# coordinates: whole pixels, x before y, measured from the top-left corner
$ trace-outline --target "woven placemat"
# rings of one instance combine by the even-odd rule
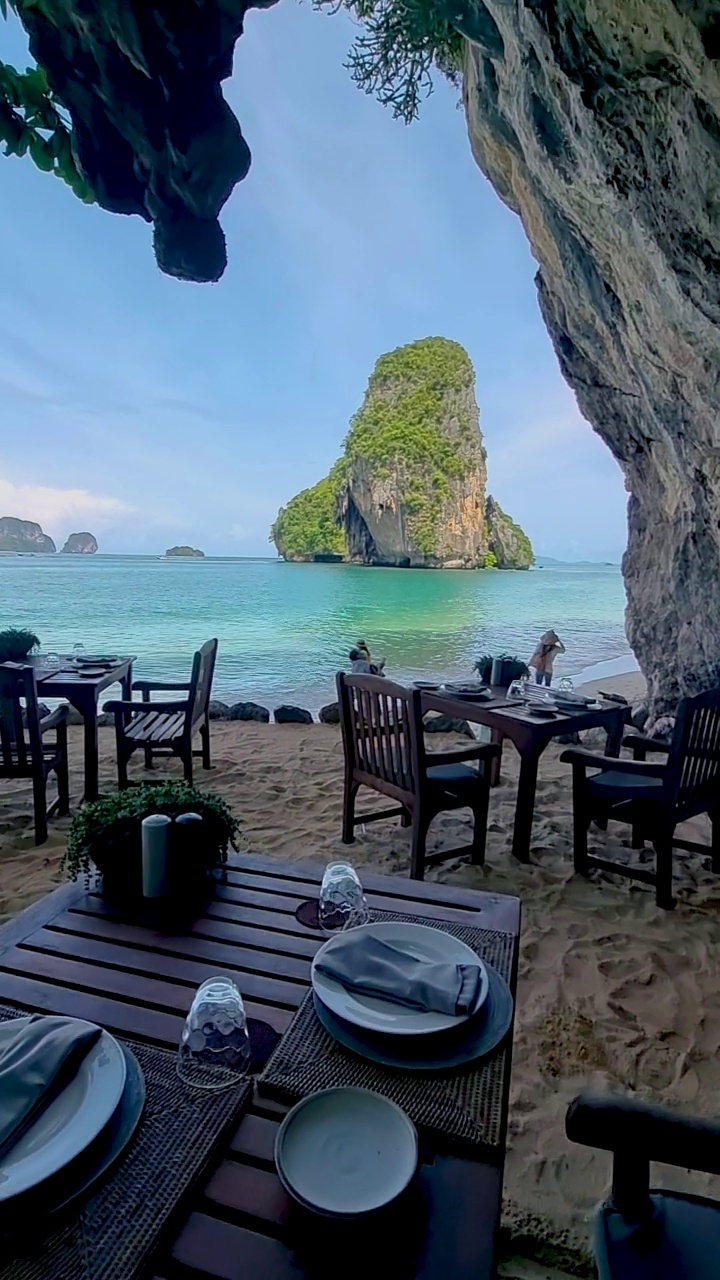
[[[402,1107],[426,1136],[443,1138],[460,1147],[499,1148],[503,1133],[504,1081],[508,1050],[504,1044],[483,1061],[441,1076],[413,1074],[386,1067],[359,1058],[342,1048],[322,1027],[314,1011],[311,991],[303,1002],[258,1081],[260,1091],[283,1102],[294,1102],[321,1089],[344,1086],[364,1087],[383,1094]],[[398,920],[440,928],[467,943],[480,957],[496,969],[510,983],[515,943],[514,935],[500,931],[475,928],[461,924],[373,910],[374,920]]]
[[[204,1173],[252,1096],[252,1083],[247,1080],[224,1091],[211,1093],[189,1088],[177,1075],[175,1053],[122,1039],[141,1065],[146,1085],[146,1105],[138,1130],[119,1169],[80,1211],[74,1220],[44,1236],[39,1222],[35,1232],[22,1231],[17,1242],[4,1238],[0,1260],[0,1280],[136,1280],[183,1196]],[[25,1011],[0,1005],[0,1021],[25,1015]]]

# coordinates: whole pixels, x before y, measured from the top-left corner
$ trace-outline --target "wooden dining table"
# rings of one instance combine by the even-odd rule
[[[605,753],[619,757],[624,729],[632,713],[629,705],[604,701],[597,707],[579,708],[577,712],[559,712],[549,719],[540,719],[530,714],[527,704],[508,703],[506,689],[491,689],[487,700],[463,699],[461,695],[451,697],[423,691],[422,709],[490,727],[492,741],[501,747],[507,738],[514,744],[521,759],[513,833],[512,852],[523,863],[529,862],[539,761],[542,754],[552,740],[597,727],[604,729],[607,735]],[[491,786],[497,786],[500,780],[501,755],[491,765]]]
[[[96,799],[99,793],[98,715],[100,695],[117,682],[121,684],[123,700],[132,700],[132,667],[135,660],[133,656],[119,657],[100,675],[82,676],[80,666],[75,665],[72,658],[61,656],[59,667],[49,667],[41,655],[29,659],[35,669],[37,690],[40,696],[65,699],[82,715],[84,731],[84,799],[88,801]]]
[[[230,859],[227,881],[201,917],[184,932],[174,933],[126,919],[79,885],[66,884],[0,928],[0,1002],[26,1010],[85,1018],[130,1039],[175,1051],[195,989],[205,979],[219,973],[230,975],[241,989],[248,1014],[284,1032],[309,988],[310,962],[324,935],[299,923],[294,913],[301,902],[317,896],[323,869],[243,854]],[[257,1092],[212,1170],[189,1192],[180,1217],[147,1274],[158,1280],[309,1280],[314,1271],[299,1258],[293,1207],[276,1174],[273,1143],[286,1107]],[[502,1191],[511,1052],[505,1054],[501,1145],[495,1149],[478,1148],[477,1159],[423,1143],[418,1182],[424,1208],[412,1247],[401,1235],[392,1243],[407,1258],[407,1268],[391,1269],[395,1280],[490,1280],[495,1274]],[[370,907],[506,932],[514,941],[511,989],[516,992],[520,900],[454,886],[412,882],[401,877],[362,876]],[[312,1249],[321,1260],[330,1226],[318,1217],[311,1233]],[[342,1257],[342,1235],[333,1275],[354,1276],[352,1257]],[[375,1277],[387,1275],[387,1258],[379,1254],[372,1269]]]

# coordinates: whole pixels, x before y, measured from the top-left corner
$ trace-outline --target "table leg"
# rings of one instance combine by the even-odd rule
[[[495,787],[499,785],[501,778],[502,750],[504,739],[502,731],[496,728],[491,728],[491,742],[500,747],[500,755],[491,761],[490,778],[490,786]]]
[[[97,799],[99,791],[99,765],[97,704],[94,698],[83,708],[84,724],[84,738],[85,774],[84,797],[85,801],[91,801]]]
[[[122,701],[132,701],[132,664],[128,670],[127,674],[120,681],[122,692]]]
[[[529,862],[530,844],[531,840],[539,756],[538,752],[522,753],[521,757],[512,851],[514,856],[523,863]]]
[[[613,757],[619,757],[622,744],[622,740],[625,726],[625,718],[624,713],[621,709],[613,718],[612,727],[607,730],[607,737],[605,755]]]

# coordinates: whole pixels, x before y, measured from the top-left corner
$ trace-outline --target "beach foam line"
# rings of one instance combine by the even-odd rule
[[[640,668],[636,658],[632,653],[597,663],[585,668],[578,672],[561,670],[556,673],[559,678],[565,674],[570,675],[576,684],[595,682],[602,679],[608,679],[617,676],[639,672]]]

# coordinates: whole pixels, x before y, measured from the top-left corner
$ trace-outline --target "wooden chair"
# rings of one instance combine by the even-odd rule
[[[574,868],[585,876],[593,866],[655,885],[657,905],[668,909],[676,905],[672,892],[673,847],[711,854],[713,870],[720,874],[720,688],[685,700],[679,704],[672,741],[668,742],[630,734],[623,742],[633,751],[633,759],[616,759],[574,749],[563,753],[560,759],[573,765]],[[656,851],[656,871],[636,865],[629,866],[587,853],[587,833],[591,820],[612,818],[633,824],[633,848],[641,847],[647,837]],[[674,836],[676,827],[681,823],[705,812],[711,817],[712,839],[710,847]],[[666,762],[646,760],[647,752],[665,753]],[[589,775],[592,768],[600,771]]]
[[[425,866],[467,852],[475,864],[484,863],[491,763],[501,753],[498,745],[481,744],[451,753],[427,753],[425,748],[420,691],[407,689],[382,677],[337,674],[345,762],[342,842],[353,843],[355,826],[398,815],[405,827],[412,826],[411,877],[423,880]],[[442,811],[470,807],[475,818],[472,844],[429,856],[425,854],[427,832],[433,818]],[[359,786],[366,786],[396,801],[396,806],[376,813],[355,816],[355,804]],[[470,767],[469,762],[478,762],[478,769]]]
[[[142,748],[145,755],[145,768],[152,768],[153,757],[175,755],[183,760],[185,780],[193,782],[193,756],[201,757],[204,770],[211,768],[209,706],[218,642],[214,639],[207,642],[194,656],[190,682],[181,684],[156,681],[138,681],[133,684],[133,691],[141,691],[142,701],[112,701],[105,704],[105,710],[112,712],[115,718],[118,770],[118,784],[121,789],[128,787],[127,764],[135,750]],[[173,701],[151,701],[150,693],[157,690],[170,691],[187,691],[187,698]],[[201,738],[201,750],[193,750],[193,738],[198,731]]]
[[[35,834],[35,845],[44,844],[48,835],[48,819],[56,814],[64,815],[69,812],[69,784],[67,739],[68,707],[62,706],[45,718],[40,718],[38,705],[35,672],[31,666],[12,663],[0,664],[0,778],[31,778],[33,783]],[[58,794],[54,804],[47,808],[47,780],[52,771],[56,776]],[[45,743],[44,735],[52,729],[56,730],[54,742]]]
[[[720,1175],[720,1123],[703,1118],[685,1118],[623,1095],[599,1097],[588,1094],[575,1098],[566,1116],[566,1134],[574,1142],[613,1153],[612,1195],[595,1212],[594,1250],[600,1280],[716,1280],[720,1270],[720,1201],[650,1187],[650,1161]]]

